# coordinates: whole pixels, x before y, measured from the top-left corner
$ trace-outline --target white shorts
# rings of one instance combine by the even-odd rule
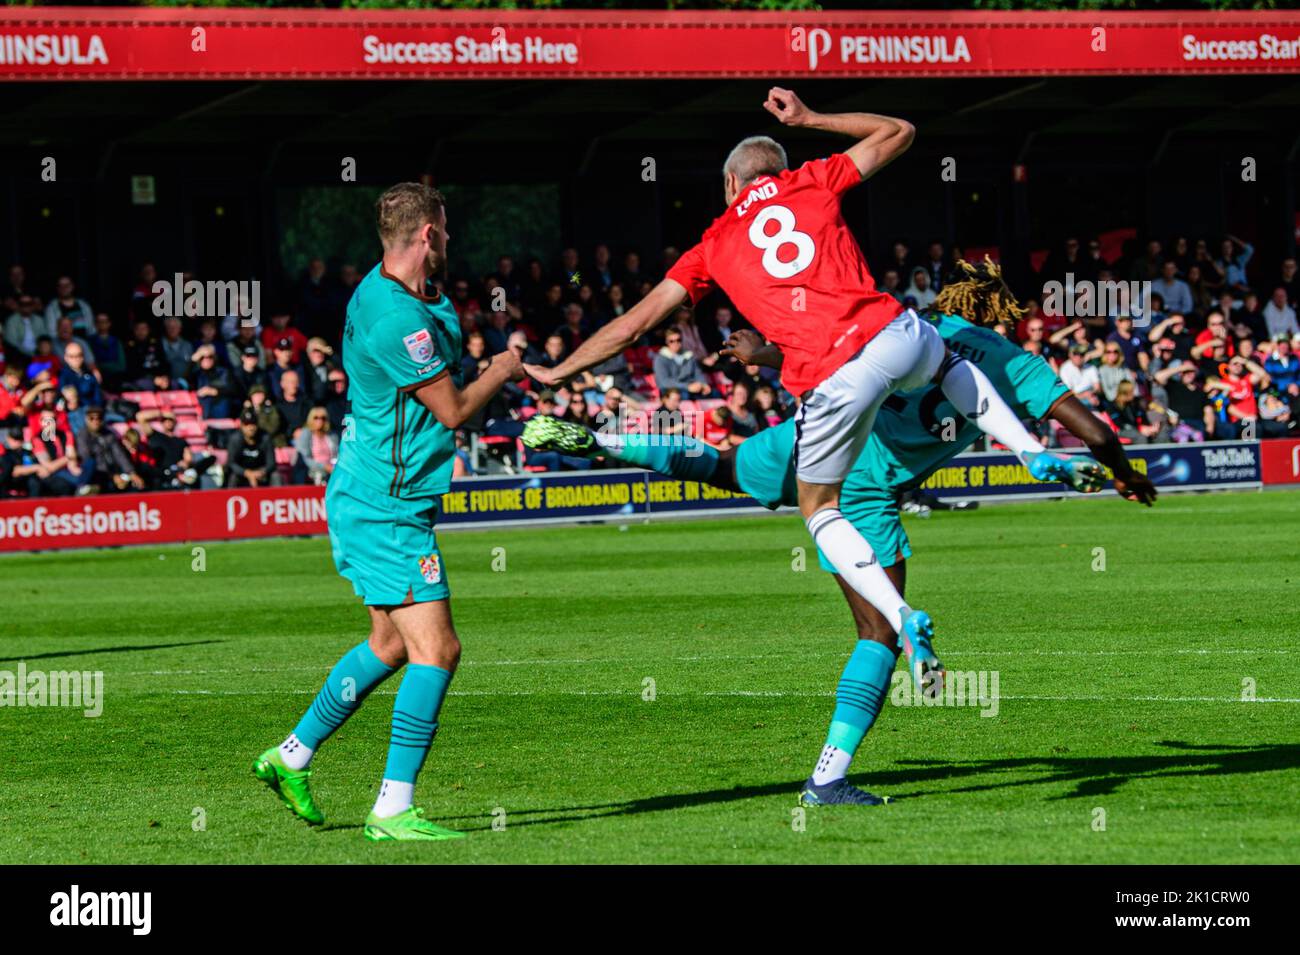
[[[945,343],[936,328],[908,308],[879,332],[851,359],[807,394],[796,416],[795,467],[798,480],[813,484],[837,484],[844,480],[867,442],[878,410],[886,397],[895,391],[917,389],[931,380],[938,371],[945,352]]]

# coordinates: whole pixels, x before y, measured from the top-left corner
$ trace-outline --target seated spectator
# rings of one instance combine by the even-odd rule
[[[44,315],[38,312],[38,300],[30,294],[23,294],[17,298],[17,309],[5,320],[3,338],[8,356],[8,362],[16,364],[35,355],[40,337],[51,336],[54,330],[47,322]]]
[[[228,353],[232,355],[243,355],[250,347],[254,349],[258,359],[257,364],[259,368],[265,369],[267,362],[267,349],[263,348],[258,333],[258,329],[256,325],[240,322],[236,327],[233,335],[227,338],[227,345]]]
[[[911,282],[904,292],[904,300],[910,299],[913,303],[912,307],[919,311],[930,307],[937,296],[937,292],[932,286],[929,273],[926,268],[919,266],[911,271]]]
[[[163,335],[158,343],[167,374],[177,388],[190,389],[188,379],[194,353],[194,347],[183,335],[182,320],[177,316],[168,316],[163,319]]]
[[[307,415],[306,426],[299,431],[292,444],[298,452],[300,461],[305,465],[308,479],[313,484],[319,486],[327,482],[334,469],[339,453],[339,439],[331,430],[328,413],[323,406],[314,406]]]
[[[287,349],[291,352],[287,364],[299,366],[308,341],[304,334],[290,324],[290,316],[284,313],[272,315],[269,325],[262,329],[260,339],[265,350]],[[283,344],[284,339],[288,339],[288,345]]]
[[[112,490],[124,491],[130,488],[142,491],[145,487],[145,481],[135,468],[123,444],[112,431],[105,427],[103,407],[93,406],[86,409],[84,430],[76,435],[76,452],[81,465],[87,472],[86,484],[94,489],[90,493]]]
[[[22,428],[3,428],[0,432],[4,442],[0,448],[0,493],[5,495],[14,494],[37,496],[41,493],[40,484],[43,467],[35,458],[24,442]]]
[[[231,396],[236,405],[240,406],[249,399],[251,390],[256,386],[262,387],[264,391],[270,391],[265,372],[259,365],[260,353],[256,345],[248,344],[238,350],[238,365],[230,372]]]
[[[323,403],[327,399],[329,392],[329,373],[334,367],[332,359],[335,350],[323,338],[315,337],[309,340],[306,349],[307,360],[301,370],[304,377],[303,386],[309,401],[315,404]]]
[[[3,296],[0,300],[0,306],[10,312],[18,310],[18,303],[24,295],[31,295],[38,310],[42,308],[41,300],[30,287],[24,266],[16,263],[10,266],[7,275],[7,281],[3,287]]]
[[[1131,380],[1123,380],[1117,383],[1115,397],[1106,404],[1105,409],[1115,425],[1121,438],[1133,443],[1150,443],[1160,431],[1160,427],[1149,422]]]
[[[713,390],[693,353],[684,349],[683,338],[680,330],[675,326],[670,328],[665,338],[665,346],[656,354],[653,364],[653,372],[656,385],[660,392],[676,387],[693,397],[708,397]]]
[[[1097,371],[1101,383],[1104,403],[1109,404],[1114,403],[1120,383],[1127,382],[1132,385],[1136,380],[1134,372],[1125,365],[1121,345],[1108,341],[1103,348],[1101,365]]]
[[[284,420],[278,409],[270,399],[267,387],[260,385],[256,385],[249,391],[248,404],[244,406],[244,411],[251,411],[262,432],[269,437],[276,446],[288,446],[289,441]]]
[[[293,370],[284,370],[280,378],[280,397],[276,404],[276,409],[279,413],[283,422],[284,433],[289,440],[294,440],[305,425],[311,405],[301,388],[299,374]]]
[[[1232,235],[1228,235],[1221,242],[1220,255],[1215,261],[1215,266],[1222,275],[1225,289],[1239,295],[1244,295],[1249,289],[1246,270],[1254,252],[1253,246]]]
[[[1170,439],[1177,442],[1202,441],[1214,434],[1215,415],[1213,407],[1206,394],[1195,363],[1188,359],[1174,363],[1156,373],[1154,378],[1164,389],[1164,403],[1171,429]]]
[[[47,378],[33,384],[31,388],[23,389],[23,370],[16,365],[8,365],[0,382],[0,427],[24,427],[28,419],[32,414],[43,392],[56,386]]]
[[[1206,328],[1196,335],[1192,356],[1199,359],[1213,350],[1211,346],[1216,342],[1222,342],[1225,350],[1229,357],[1235,354],[1235,344],[1229,332],[1226,318],[1221,312],[1213,311],[1206,316]]]
[[[195,351],[204,346],[210,346],[215,350],[217,366],[224,368],[231,368],[231,362],[226,342],[220,335],[217,321],[213,318],[205,317],[199,322],[199,335],[193,344]]]
[[[1276,338],[1283,335],[1290,336],[1300,335],[1300,327],[1297,323],[1296,310],[1287,302],[1287,290],[1282,286],[1278,286],[1274,291],[1270,300],[1263,308],[1262,314],[1269,338]]]
[[[61,389],[62,403],[67,428],[74,436],[81,431],[84,426],[86,404],[81,399],[76,387],[68,386]]]
[[[1134,332],[1134,321],[1131,315],[1121,314],[1115,318],[1115,330],[1107,337],[1106,342],[1116,344],[1122,349],[1125,366],[1135,372],[1145,371],[1150,357],[1146,350],[1147,345],[1146,340]]]
[[[490,357],[488,356],[486,340],[483,334],[477,331],[473,331],[465,339],[465,355],[461,358],[462,379],[465,386],[472,382],[490,365]]]
[[[1148,337],[1148,341],[1159,341],[1166,338],[1174,341],[1174,357],[1179,359],[1188,360],[1192,358],[1192,349],[1197,344],[1196,337],[1188,330],[1185,316],[1181,313],[1172,313],[1159,321],[1150,329]]]
[[[582,306],[576,302],[569,302],[563,309],[564,323],[557,333],[562,338],[566,350],[570,353],[586,340],[588,333],[584,312]]]
[[[1059,368],[1059,375],[1062,381],[1075,395],[1079,400],[1090,407],[1095,408],[1100,407],[1102,395],[1102,385],[1096,366],[1088,362],[1089,349],[1086,344],[1077,343],[1070,345],[1068,361]]]
[[[112,333],[112,321],[106,313],[98,313],[94,319],[94,331],[86,338],[95,359],[94,365],[99,371],[104,385],[115,391],[119,389],[126,370],[126,354],[122,342]]]
[[[582,426],[594,429],[596,425],[596,418],[591,412],[588,402],[581,393],[575,394],[571,393],[563,411],[559,416],[562,419]]]
[[[1193,348],[1193,354],[1198,363],[1201,377],[1207,381],[1220,377],[1222,367],[1228,360],[1230,356],[1229,350],[1231,343],[1224,340],[1215,338]]]
[[[1259,395],[1259,412],[1258,429],[1260,438],[1280,438],[1294,436],[1300,423],[1294,415],[1290,404],[1274,391],[1269,391]]]
[[[661,405],[650,414],[650,433],[661,438],[692,434],[691,425],[681,407],[682,393],[680,388],[672,387],[661,393]]]
[[[703,441],[718,450],[723,450],[732,446],[731,440],[732,432],[732,418],[730,409],[725,405],[715,407],[705,414],[703,424]]]
[[[94,356],[85,340],[75,335],[71,318],[64,317],[57,320],[55,327],[55,334],[53,342],[54,350],[62,363],[65,358],[65,354],[69,347],[75,346],[81,351],[83,365],[91,371],[95,370]]]
[[[36,351],[25,369],[25,373],[28,378],[35,380],[38,376],[45,375],[52,381],[56,381],[62,369],[62,362],[55,350],[53,337],[43,335],[38,339]]]
[[[1274,388],[1281,392],[1294,395],[1300,392],[1300,359],[1292,351],[1291,339],[1284,335],[1280,335],[1275,340],[1271,354],[1264,360],[1263,367],[1268,375]]]
[[[189,377],[193,385],[204,418],[224,419],[231,416],[238,391],[229,371],[218,364],[216,349],[211,345],[203,345],[192,354],[196,369]]]
[[[789,417],[784,408],[780,406],[776,390],[771,385],[763,384],[754,391],[754,412],[763,427],[776,427]]]
[[[509,345],[509,340],[516,331],[515,325],[511,315],[508,311],[488,311],[487,316],[487,321],[483,331],[488,352],[493,355],[506,350]]]
[[[1229,317],[1230,330],[1239,338],[1250,337],[1260,341],[1270,338],[1263,314],[1259,297],[1254,291],[1250,291],[1243,297],[1240,307],[1226,309],[1221,306],[1219,310]],[[1231,297],[1225,295],[1225,300]]]
[[[730,442],[733,447],[762,430],[762,426],[749,407],[751,391],[749,385],[744,382],[735,382],[731,389],[726,406],[730,413],[731,424],[730,435]]]
[[[76,296],[76,287],[71,277],[63,275],[57,279],[55,296],[45,308],[45,317],[48,328],[55,328],[60,318],[68,318],[71,322],[75,333],[82,335],[88,334],[93,326],[94,314],[88,302]]]
[[[147,445],[153,455],[157,471],[156,487],[164,490],[189,488],[199,486],[203,475],[211,466],[215,459],[207,455],[196,457],[187,442],[176,435],[177,417],[169,409],[161,412],[141,412],[137,417],[137,422],[145,431]]]
[[[58,377],[58,386],[60,390],[71,388],[77,392],[82,406],[103,405],[103,398],[99,379],[85,363],[86,354],[83,345],[75,342],[68,344],[63,354],[64,363]]]
[[[1238,355],[1231,358],[1222,370],[1221,377],[1209,381],[1207,387],[1212,392],[1220,392],[1224,397],[1224,405],[1221,420],[1226,416],[1227,427],[1223,436],[1234,437],[1239,435],[1245,430],[1253,436],[1257,433],[1259,407],[1256,389],[1267,386],[1268,378],[1261,366]]]
[[[124,386],[129,390],[141,391],[162,390],[170,386],[167,366],[158,340],[153,336],[149,320],[145,317],[137,317],[132,326],[132,336],[125,346],[126,366],[124,376]]]
[[[552,334],[546,338],[542,356],[539,360],[540,366],[548,368],[554,368],[563,362],[568,353],[562,336],[558,334]]]
[[[70,496],[79,492],[87,476],[77,456],[75,440],[64,427],[60,427],[58,416],[54,410],[46,409],[41,414],[38,429],[33,433],[31,453],[42,469],[38,473],[39,482],[38,493],[42,496]]]
[[[284,483],[277,469],[274,448],[270,437],[259,426],[258,414],[249,407],[241,413],[239,430],[231,436],[227,448],[227,456],[223,486],[227,488],[278,486]]]
[[[1152,285],[1153,291],[1161,295],[1166,313],[1177,312],[1185,314],[1193,311],[1195,307],[1191,291],[1187,283],[1177,277],[1177,262],[1171,258],[1163,262],[1159,279],[1155,280]]]
[[[273,397],[278,401],[282,396],[281,385],[286,372],[293,371],[297,377],[300,388],[303,377],[301,371],[301,366],[294,357],[295,352],[292,339],[288,336],[283,336],[273,341],[272,350],[273,361],[267,368],[267,377]]]
[[[342,436],[345,416],[351,411],[347,396],[348,382],[346,374],[342,368],[333,368],[329,373],[329,381],[330,391],[325,403],[326,410],[329,416],[332,430]]]

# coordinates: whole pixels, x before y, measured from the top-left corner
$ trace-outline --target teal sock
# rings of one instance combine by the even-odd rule
[[[843,777],[854,754],[881,710],[896,661],[895,654],[882,644],[872,640],[860,639],[844,668],[836,693],[837,701],[821,758],[813,775],[814,783],[819,785]]]
[[[394,668],[383,663],[369,647],[367,641],[352,648],[341,658],[328,675],[324,685],[295,729],[294,734],[303,745],[314,751],[355,712],[370,692],[393,672]]]
[[[392,720],[392,731],[384,779],[413,784],[424,762],[437,730],[439,712],[453,673],[436,665],[408,664],[395,701]]]
[[[666,436],[627,434],[617,436],[617,442],[605,443],[598,432],[597,440],[601,442],[607,455],[628,464],[669,476],[692,481],[707,481],[714,473],[719,457],[718,450],[692,437],[676,435]]]

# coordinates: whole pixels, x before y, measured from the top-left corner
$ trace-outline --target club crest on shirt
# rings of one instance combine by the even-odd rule
[[[440,558],[438,554],[433,554],[428,556],[423,556],[419,558],[419,566],[422,577],[427,583],[436,584],[440,582],[441,576]]]
[[[433,358],[434,348],[430,332],[424,328],[403,338],[403,343],[412,359],[419,364],[426,364]]]

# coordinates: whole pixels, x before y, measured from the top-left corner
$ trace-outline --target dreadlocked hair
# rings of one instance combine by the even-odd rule
[[[979,325],[990,326],[1000,323],[1016,324],[1029,310],[1020,305],[1004,280],[1000,267],[986,255],[982,263],[973,264],[960,259],[932,304],[932,309],[946,314],[959,316]]]

